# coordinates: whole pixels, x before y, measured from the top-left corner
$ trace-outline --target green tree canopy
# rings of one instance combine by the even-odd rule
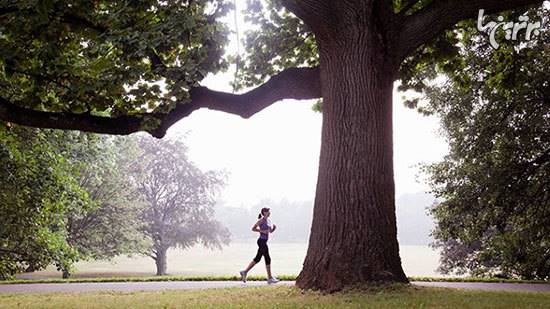
[[[129,163],[133,163],[131,152],[137,153],[135,144],[130,140],[72,131],[46,130],[12,126],[8,129],[3,128],[0,134],[0,158],[2,165],[0,172],[2,179],[0,190],[0,219],[3,223],[0,229],[0,277],[8,278],[23,270],[38,270],[54,263],[63,272],[64,278],[69,275],[74,262],[85,259],[108,259],[121,254],[137,253],[146,245],[138,231],[140,225],[138,215],[141,205],[136,197],[135,186],[127,179]]]
[[[140,121],[126,121],[125,125],[137,125],[132,130],[154,130],[159,120],[154,115],[172,110],[178,102],[188,101],[190,88],[197,85],[209,72],[216,72],[227,66],[222,57],[223,48],[226,43],[226,27],[215,20],[226,12],[229,6],[223,1],[85,1],[28,0],[24,1],[2,1],[0,8],[0,96],[5,103],[38,111],[119,117],[125,115],[136,115]],[[141,117],[146,111],[149,118]]]
[[[0,278],[9,278],[24,268],[39,269],[53,263],[61,267],[72,264],[79,252],[66,243],[65,215],[74,209],[88,202],[87,193],[78,186],[71,163],[60,152],[60,141],[66,142],[76,137],[70,132],[34,129],[16,126],[8,130],[3,126],[0,132],[0,179],[0,218],[2,222],[0,226]]]
[[[495,51],[481,35],[472,33],[465,35],[461,41],[463,60],[454,63],[458,66],[446,72],[446,79],[428,87],[427,96],[429,103],[422,110],[440,115],[444,134],[450,146],[450,152],[443,161],[426,167],[426,171],[430,174],[433,191],[441,200],[431,211],[438,224],[434,232],[435,246],[442,249],[441,270],[446,273],[453,272],[548,280],[550,276],[550,123],[550,34],[548,26],[549,10],[531,11],[530,16],[536,20],[542,19],[544,26],[538,39],[518,45],[514,42],[505,43]]]

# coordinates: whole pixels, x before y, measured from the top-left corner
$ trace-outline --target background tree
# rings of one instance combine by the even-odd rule
[[[87,201],[86,195],[73,176],[70,163],[59,153],[59,140],[68,140],[71,132],[26,128],[2,123],[0,130],[0,211],[0,279],[12,278],[16,273],[26,269],[39,269],[55,263],[58,267],[68,267],[76,260],[78,252],[66,243],[65,215]]]
[[[486,0],[474,1],[452,0],[423,1],[357,0],[341,1],[319,0],[273,0],[265,10],[259,1],[250,1],[251,20],[263,26],[257,31],[266,34],[250,41],[255,48],[243,65],[249,85],[264,84],[241,95],[216,92],[198,85],[206,74],[223,69],[225,64],[220,57],[225,40],[223,27],[215,20],[227,9],[225,1],[72,1],[53,1],[39,2],[30,0],[4,4],[0,9],[2,24],[0,94],[0,119],[33,126],[84,130],[122,135],[144,129],[157,137],[164,136],[168,128],[180,119],[203,107],[249,117],[281,99],[323,99],[322,144],[311,235],[303,270],[296,280],[299,287],[336,291],[348,285],[381,280],[407,282],[402,269],[396,235],[393,168],[392,111],[393,82],[401,78],[405,87],[411,86],[420,62],[460,57],[452,47],[456,37],[449,29],[462,20],[477,17],[479,8],[491,13],[532,4],[540,4],[543,0]],[[166,92],[157,83],[166,80]]]
[[[134,178],[145,205],[140,215],[140,219],[143,224],[141,231],[152,244],[144,253],[156,261],[157,275],[165,275],[167,268],[167,250],[172,247],[178,247],[184,249],[191,247],[199,243],[206,247],[213,249],[229,243],[230,232],[213,218],[217,192],[223,186],[222,175],[213,171],[203,172],[193,165],[186,156],[187,149],[182,142],[173,140],[155,140],[143,137],[139,141],[139,146],[142,152],[135,163]]]
[[[86,135],[87,138],[74,146],[76,150],[69,156],[79,167],[78,181],[81,188],[86,191],[91,201],[79,208],[73,210],[66,215],[67,229],[67,243],[78,251],[80,260],[110,259],[122,254],[139,253],[147,245],[139,234],[139,229],[141,224],[138,215],[143,205],[136,197],[136,187],[127,177],[130,167],[137,155],[137,145],[133,139],[125,138],[116,138],[98,135]],[[63,269],[63,278],[68,277],[70,269]]]
[[[437,83],[428,89],[429,104],[423,109],[429,113],[435,113],[441,117],[442,128],[450,147],[450,152],[443,161],[424,167],[430,175],[433,191],[442,201],[430,210],[438,224],[433,234],[436,239],[435,246],[442,249],[441,269],[444,273],[455,272],[460,274],[470,272],[475,275],[491,275],[546,280],[550,279],[550,180],[550,121],[550,41],[548,9],[541,9],[530,13],[531,20],[542,20],[544,27],[538,40],[518,44],[504,41],[498,50],[493,49],[478,33],[464,32],[461,51],[465,58],[453,67],[443,68],[447,78],[444,83]],[[433,71],[435,67],[426,67]]]
[[[1,184],[0,191],[0,218],[3,223],[0,229],[0,277],[9,278],[21,270],[31,271],[38,270],[52,264],[56,265],[65,278],[69,276],[74,262],[85,259],[108,259],[121,254],[137,253],[144,246],[138,235],[139,222],[137,216],[140,204],[135,198],[135,188],[126,178],[133,148],[131,140],[70,131],[32,129],[4,123],[0,135]]]

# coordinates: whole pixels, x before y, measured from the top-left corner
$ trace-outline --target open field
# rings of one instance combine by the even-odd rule
[[[256,254],[257,246],[252,240],[250,243],[232,243],[222,251],[218,250],[213,251],[198,247],[185,251],[177,249],[168,251],[168,274],[176,276],[232,276],[237,275],[239,270],[243,269]],[[139,256],[131,257],[119,257],[111,261],[101,261],[81,262],[76,264],[76,271],[72,277],[76,278],[154,276],[156,271],[154,262],[151,258]],[[272,269],[275,275],[283,274],[288,275],[299,275],[307,248],[307,243],[275,243],[269,243],[270,253],[272,260]],[[434,272],[438,265],[439,254],[426,246],[401,246],[401,253],[404,269],[408,276],[422,276],[427,277],[442,276]],[[47,270],[28,274],[19,274],[18,279],[41,279],[60,278],[60,273],[56,271],[54,267],[49,267]],[[250,271],[250,276],[265,276],[264,262],[262,261]]]
[[[547,308],[550,301],[550,293],[514,292],[496,292],[455,290],[439,288],[411,287],[393,285],[365,290],[355,290],[329,295],[308,291],[303,293],[294,286],[274,286],[197,290],[150,292],[112,292],[65,294],[0,295],[0,308],[256,308],[260,306],[264,308],[420,308]]]

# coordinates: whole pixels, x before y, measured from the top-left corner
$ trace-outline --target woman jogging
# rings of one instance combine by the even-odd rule
[[[257,221],[252,228],[252,231],[261,233],[257,241],[258,246],[258,250],[256,256],[250,263],[246,269],[240,272],[241,278],[243,282],[246,282],[246,278],[248,271],[258,263],[263,255],[265,260],[267,275],[268,275],[267,284],[277,283],[279,280],[273,277],[271,273],[271,260],[268,249],[267,242],[269,234],[275,231],[276,227],[274,224],[272,226],[269,219],[270,213],[270,208],[262,208]]]

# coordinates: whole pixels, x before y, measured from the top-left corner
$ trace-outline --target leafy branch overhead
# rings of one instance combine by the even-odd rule
[[[136,115],[165,113],[174,108],[177,102],[189,101],[189,89],[197,84],[210,72],[216,72],[227,67],[222,57],[223,49],[227,42],[227,28],[214,20],[229,10],[230,6],[222,1],[184,1],[169,1],[165,2],[149,1],[134,2],[120,1],[20,1],[10,3],[3,2],[0,12],[1,27],[0,48],[0,95],[4,113],[13,111],[12,107],[24,108],[16,112],[34,111],[55,113],[59,120],[78,114],[78,120],[96,117],[117,118],[123,116],[138,119],[141,125],[132,130],[147,129],[151,124],[147,117]],[[120,127],[131,127],[132,123],[121,117]],[[48,118],[50,114],[34,114]],[[105,125],[102,120],[97,127]]]
[[[246,19],[260,27],[248,33],[246,40],[247,52],[238,81],[241,86],[262,86],[241,96],[221,93],[199,86],[206,75],[226,69],[229,65],[223,56],[228,34],[227,27],[218,20],[231,9],[231,4],[225,0],[175,1],[50,1],[27,0],[23,1],[4,1],[0,6],[0,119],[29,126],[80,130],[114,134],[127,134],[138,131],[147,131],[157,137],[162,137],[170,126],[199,108],[209,108],[248,117],[281,99],[309,99],[323,97],[319,80],[318,38],[334,35],[335,29],[345,31],[346,21],[331,18],[331,1],[269,1],[265,8],[260,1],[250,1]],[[494,12],[542,2],[533,0],[435,1],[396,1],[379,1],[374,7],[381,19],[382,32],[387,38],[386,51],[397,69],[403,61],[406,65],[402,74],[395,68],[394,79],[415,75],[409,60],[422,48],[461,20],[475,17],[479,8]]]

